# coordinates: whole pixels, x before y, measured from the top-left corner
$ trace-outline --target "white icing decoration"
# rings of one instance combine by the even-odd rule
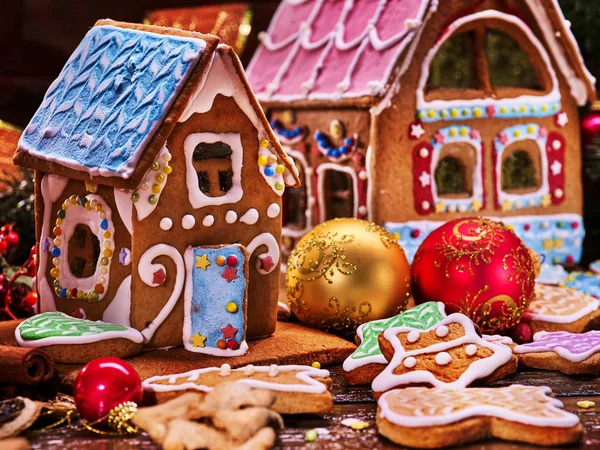
[[[419,331],[415,330],[411,330],[407,335],[407,341],[411,343],[417,342],[419,340],[420,336],[420,335]]]
[[[502,345],[508,345],[513,344],[513,340],[510,337],[501,335],[485,335],[485,334],[481,336],[487,341]]]
[[[379,413],[379,418],[383,418],[397,425],[409,427],[431,427],[455,423],[473,417],[481,416],[498,417],[507,421],[546,427],[567,427],[576,426],[579,422],[578,416],[560,409],[563,405],[561,401],[546,394],[551,394],[551,388],[544,386],[535,387],[515,384],[507,387],[495,388],[472,388],[461,390],[430,389],[421,387],[413,387],[393,390],[385,393],[378,399]],[[403,395],[415,397],[423,408],[415,409],[417,414],[403,415],[391,410],[388,398],[400,397],[394,401],[409,408],[407,399],[402,399]],[[498,405],[498,395],[503,395],[505,404],[510,405],[523,402],[535,409],[532,414],[528,414],[528,410],[511,410]],[[426,408],[431,400],[448,406],[437,414],[435,409],[429,413]],[[464,397],[470,397],[468,406],[460,408],[452,408],[452,405],[465,404]],[[540,414],[539,407],[547,408],[548,412],[554,414]],[[533,394],[543,394],[543,399],[537,398]],[[491,398],[490,404],[484,403],[487,397]],[[418,405],[411,402],[413,408]]]
[[[267,183],[271,188],[273,192],[280,196],[284,193],[284,189],[276,189],[276,183],[281,183],[284,187],[286,184],[284,174],[279,174],[275,172],[274,174],[270,176],[265,173],[265,169],[270,166],[274,168],[278,164],[280,163],[279,159],[275,153],[274,154],[270,148],[261,148],[259,150],[259,157],[267,158],[270,156],[274,156],[278,158],[276,162],[272,164],[267,164],[263,166],[258,165],[259,171]]]
[[[257,222],[259,218],[259,214],[257,210],[255,208],[251,208],[244,214],[240,217],[239,221],[246,224],[253,225]]]
[[[160,228],[165,231],[167,231],[171,229],[173,225],[173,220],[167,217],[163,217],[165,218],[162,218],[159,224]]]
[[[448,327],[444,325],[442,325],[436,329],[436,336],[442,338],[447,336],[449,332]]]
[[[135,191],[139,194],[139,198],[137,202],[132,202],[137,212],[137,217],[140,222],[149,216],[154,211],[158,205],[160,197],[167,183],[168,175],[163,172],[163,168],[168,165],[171,155],[165,143],[154,161],[158,163],[160,168],[156,171],[150,168],[147,172]],[[156,184],[160,185],[160,190],[158,193],[154,193],[151,189],[151,187]],[[149,195],[156,195],[157,201],[153,204],[148,201]],[[164,180],[161,184],[156,181],[156,175],[161,174],[164,176]],[[142,190],[141,186],[145,183],[150,187],[147,189]]]
[[[271,203],[267,209],[267,216],[270,218],[276,218],[279,214],[281,209],[279,205],[276,203]]]
[[[113,189],[115,202],[119,216],[124,225],[130,234],[132,234],[133,226],[132,222],[133,220],[133,203],[131,199],[131,192],[127,190],[123,190],[116,188]]]
[[[227,204],[236,203],[242,199],[243,195],[243,189],[241,180],[243,161],[243,148],[240,133],[218,133],[204,132],[189,134],[184,141],[184,149],[186,168],[186,181],[190,203],[194,209],[198,209],[208,206],[217,206]],[[200,190],[198,183],[198,176],[195,168],[193,164],[193,154],[197,145],[201,143],[215,143],[222,142],[230,147],[232,151],[231,158],[232,172],[233,172],[231,188],[222,196],[214,197],[208,196]]]
[[[323,163],[318,166],[316,170],[318,181],[318,192],[320,209],[320,222],[324,222],[326,219],[326,212],[325,208],[327,204],[325,196],[327,190],[325,186],[326,175],[326,171],[333,170],[349,174],[352,180],[353,200],[353,216],[358,217],[359,198],[358,191],[358,180],[356,172],[354,168],[348,166],[344,166],[334,163]]]
[[[397,334],[413,331],[408,327],[401,327],[389,328],[383,332],[383,337],[394,347],[394,355],[392,360],[386,368],[373,380],[372,387],[375,392],[383,392],[400,385],[415,384],[430,384],[435,387],[442,387],[446,389],[454,389],[465,388],[476,380],[490,375],[499,367],[507,363],[512,358],[512,350],[508,347],[488,342],[478,335],[472,322],[466,315],[455,313],[446,317],[440,322],[424,332],[433,330],[440,326],[456,323],[462,326],[465,334],[453,340],[439,342],[426,347],[408,351],[404,349]],[[394,369],[400,365],[408,357],[441,352],[470,343],[492,350],[492,354],[485,358],[473,361],[465,371],[454,381],[446,383],[435,377],[431,372],[424,370],[418,370],[398,375],[394,373]],[[442,357],[442,362],[447,358]]]
[[[237,214],[235,211],[231,210],[230,210],[226,213],[225,218],[226,222],[229,224],[235,223],[237,220]]]
[[[535,288],[535,297],[531,302],[527,311],[524,313],[523,318],[529,320],[556,323],[572,323],[594,312],[599,308],[599,301],[593,297],[571,288],[547,285],[536,283]],[[580,304],[579,309],[569,314],[564,314],[573,308],[576,301]]]
[[[213,215],[209,215],[205,216],[202,222],[202,225],[206,227],[209,227],[213,225],[215,220],[215,219]]]
[[[246,376],[250,376],[255,373],[255,369],[254,365],[250,364],[244,368],[244,373]]]
[[[270,377],[276,377],[279,373],[279,369],[277,364],[271,364],[270,368],[269,369],[269,373],[268,373]]]
[[[104,312],[102,318],[104,322],[130,327],[131,303],[131,275],[128,275],[121,283],[114,296],[111,302]]]
[[[260,257],[256,259],[256,263],[255,268],[260,274],[265,275],[273,271],[279,262],[280,254],[279,244],[272,234],[268,233],[262,233],[254,238],[248,245],[246,249],[248,254],[248,258],[250,258],[257,248],[263,245],[267,246],[267,252],[262,254],[271,257],[273,262],[273,266],[270,270],[266,271],[261,268],[261,264]]]
[[[562,164],[557,160],[556,160],[550,165],[550,169],[551,171],[554,176],[559,175],[562,171]]]
[[[182,228],[188,230],[194,227],[195,225],[195,217],[191,215],[188,214],[183,216],[181,223]]]
[[[219,375],[225,377],[225,376],[229,376],[231,373],[231,367],[229,364],[225,363],[226,364],[222,364],[220,368]]]
[[[447,365],[451,363],[452,359],[451,355],[449,353],[445,352],[440,352],[435,356],[435,360],[436,364],[441,365]]]
[[[473,344],[468,344],[465,349],[465,353],[469,356],[474,356],[477,352],[477,346]]]
[[[176,276],[173,290],[170,296],[159,313],[147,327],[141,332],[144,337],[146,343],[149,342],[156,330],[170,314],[177,302],[182,291],[185,277],[185,269],[183,260],[181,255],[174,247],[163,244],[158,244],[146,250],[139,260],[138,269],[139,276],[143,282],[149,286],[154,287],[158,286],[153,281],[153,274],[158,270],[162,270],[166,273],[166,268],[161,264],[151,262],[158,257],[163,255],[169,257],[176,264]]]
[[[322,369],[317,369],[310,366],[294,365],[283,365],[278,367],[279,373],[290,371],[298,371],[296,377],[302,383],[294,384],[285,384],[245,378],[241,379],[235,382],[245,383],[253,388],[287,392],[323,393],[327,391],[327,386],[314,378],[326,378],[330,376],[329,371]],[[201,374],[211,372],[219,372],[220,368],[215,367],[199,369],[176,375],[157,376],[146,379],[142,384],[145,391],[164,392],[186,390],[193,390],[205,392],[212,391],[211,387],[193,383],[193,381],[198,380]],[[187,378],[187,382],[176,385],[170,385],[154,384],[159,381],[169,380],[174,377],[176,378]],[[271,370],[271,366],[254,366],[254,372],[269,373]],[[246,367],[236,368],[231,371],[245,373]]]
[[[409,368],[409,369],[415,367],[416,363],[417,362],[415,358],[411,356],[410,356],[405,359],[404,359],[403,363],[404,367]]]

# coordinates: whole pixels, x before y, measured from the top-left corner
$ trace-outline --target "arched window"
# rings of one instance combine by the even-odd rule
[[[351,175],[345,172],[334,170],[327,170],[324,175],[325,199],[325,203],[323,206],[325,213],[324,220],[328,220],[336,218],[354,217],[354,180]]]
[[[197,173],[199,190],[205,195],[211,197],[217,197],[225,195],[232,187],[232,182],[233,174],[231,157],[232,151],[231,147],[220,141],[212,143],[201,142],[195,148],[193,154],[193,165]]]
[[[457,198],[470,197],[473,192],[473,181],[474,171],[477,164],[477,156],[475,148],[470,143],[458,141],[446,144],[441,148],[438,161],[434,173],[434,178],[438,197],[443,198]]]
[[[68,243],[68,262],[71,273],[77,278],[86,278],[91,276],[95,273],[98,260],[100,253],[100,244],[97,236],[92,231],[88,225],[78,224],[74,229],[71,237]]]
[[[450,194],[461,194],[466,192],[465,183],[465,170],[458,159],[450,156],[448,156],[440,160],[435,171],[435,179],[438,195],[438,196],[442,196]]]
[[[286,189],[282,197],[283,211],[283,223],[285,227],[295,230],[304,230],[307,225],[307,220],[306,211],[308,207],[307,202],[307,183],[311,181],[306,179],[305,168],[301,162],[296,158],[294,161],[298,170],[299,178],[304,181],[299,188],[291,189]]]
[[[503,191],[519,193],[534,191],[538,189],[540,184],[540,174],[539,151],[536,144],[531,140],[528,146],[526,141],[516,143],[511,150],[510,146],[503,155],[501,181],[501,187]]]
[[[457,34],[448,39],[440,48],[432,62],[430,68],[429,77],[427,83],[427,91],[439,89],[453,89],[476,88],[477,84],[474,68],[474,33],[470,32]]]

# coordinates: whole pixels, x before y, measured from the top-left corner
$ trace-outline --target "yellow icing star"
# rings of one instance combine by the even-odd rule
[[[205,347],[206,336],[202,336],[197,331],[194,336],[193,335],[190,341],[193,347]]]
[[[482,207],[482,203],[480,200],[476,199],[471,203],[471,210],[475,212],[479,211]]]
[[[543,241],[543,245],[545,250],[551,250],[553,247],[553,240],[551,239],[547,239]]]
[[[437,202],[435,206],[435,211],[436,213],[440,213],[444,211],[445,209],[445,203],[443,202]]]
[[[501,210],[504,211],[508,211],[511,209],[512,205],[510,201],[511,200],[506,199],[502,202],[501,206]]]
[[[544,207],[546,207],[550,205],[551,203],[551,198],[549,194],[546,194],[542,196],[541,201],[541,205]]]
[[[203,256],[196,256],[196,262],[195,266],[196,268],[200,268],[205,271],[207,267],[211,265],[211,263],[208,259],[206,254],[201,255]]]

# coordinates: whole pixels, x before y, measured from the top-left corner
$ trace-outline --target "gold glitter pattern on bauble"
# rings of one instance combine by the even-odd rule
[[[342,335],[355,332],[357,326],[364,322],[393,316],[405,310],[411,288],[410,269],[403,250],[390,233],[379,226],[359,219],[348,218],[331,220],[317,226],[300,240],[290,255],[287,266],[286,279],[287,298],[291,309],[302,323],[312,327]]]

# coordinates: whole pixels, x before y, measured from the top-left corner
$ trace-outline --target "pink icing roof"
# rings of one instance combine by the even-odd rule
[[[267,32],[261,35],[262,44],[254,56],[247,70],[249,80],[258,100],[286,101],[304,99],[324,99],[373,96],[382,92],[401,53],[411,41],[423,18],[431,0],[283,0],[274,17]]]

